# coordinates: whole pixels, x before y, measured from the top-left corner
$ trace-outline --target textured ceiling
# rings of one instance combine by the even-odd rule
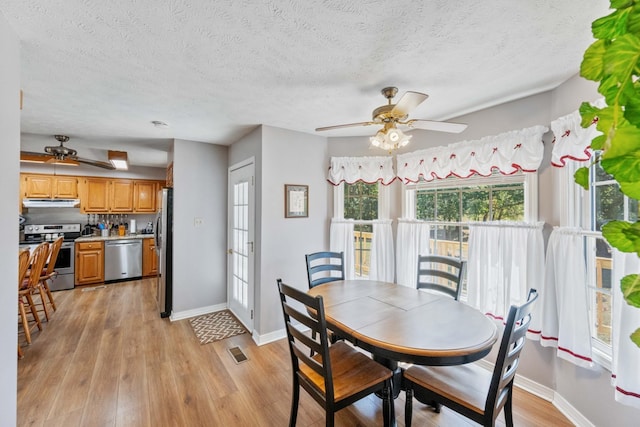
[[[154,165],[166,161],[166,146],[174,138],[228,145],[260,124],[313,133],[316,127],[369,120],[372,109],[386,102],[379,91],[383,86],[398,86],[400,95],[409,89],[431,95],[410,117],[441,120],[553,88],[577,72],[584,51],[591,42],[590,22],[607,13],[607,0],[469,0],[395,1],[295,0],[111,0],[1,0],[0,12],[22,40],[23,135],[23,148],[39,151],[46,145],[56,144],[51,135],[61,133],[72,137],[68,144],[86,157],[85,147],[128,149],[133,164]],[[367,127],[328,132],[326,136],[371,135],[374,130]],[[171,125],[166,130],[153,127],[151,120],[161,120]]]

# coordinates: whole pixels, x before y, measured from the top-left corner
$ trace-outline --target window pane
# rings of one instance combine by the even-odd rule
[[[378,218],[378,184],[368,184],[359,182],[354,184],[345,184],[344,207],[344,217],[359,220],[370,220]]]
[[[609,185],[601,185],[593,187],[595,191],[595,204],[594,208],[595,212],[595,230],[600,231],[602,226],[606,223],[612,220],[624,220],[624,196],[619,190],[617,184],[611,184]]]
[[[504,220],[519,221],[524,219],[524,187],[514,188],[511,186],[495,186],[492,192],[492,220]]]
[[[358,277],[369,277],[370,257],[372,234],[372,225],[368,224],[365,225],[361,224],[356,224],[354,227],[354,238],[355,260],[355,275]]]
[[[461,216],[460,213],[460,192],[456,190],[455,192],[447,191],[438,191],[436,199],[436,220],[443,221],[460,221]]]
[[[595,166],[595,181],[598,182],[609,181],[613,180],[613,176],[610,175],[606,173],[602,167],[601,166],[599,161]]]
[[[416,193],[416,218],[424,220],[435,220],[435,191],[418,190]]]
[[[489,217],[489,191],[485,189],[480,189],[473,191],[462,191],[462,205],[463,213],[462,215],[463,221],[488,221]]]
[[[596,292],[595,304],[596,316],[595,323],[596,332],[595,337],[606,344],[611,346],[611,295],[599,292]]]

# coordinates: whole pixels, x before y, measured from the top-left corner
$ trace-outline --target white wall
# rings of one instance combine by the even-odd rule
[[[2,147],[3,153],[0,157],[0,175],[2,182],[2,195],[6,203],[0,204],[0,241],[1,250],[0,265],[4,285],[0,287],[0,342],[0,387],[0,426],[16,426],[17,368],[17,328],[17,253],[18,239],[17,216],[19,175],[20,119],[19,101],[20,91],[20,51],[18,38],[0,14],[0,56],[2,65],[0,69],[0,134],[2,134]]]
[[[228,147],[183,140],[175,140],[173,149],[174,201],[173,267],[173,314],[178,315],[193,310],[200,310],[226,303],[226,261],[227,169]],[[195,227],[194,218],[202,218],[202,226]]]

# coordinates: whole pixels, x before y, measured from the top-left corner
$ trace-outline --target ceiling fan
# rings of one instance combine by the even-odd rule
[[[109,162],[107,162],[82,158],[77,156],[77,150],[62,145],[69,140],[69,136],[59,135],[54,135],[54,137],[59,143],[59,145],[47,146],[44,149],[44,153],[21,151],[21,160],[25,160],[38,161],[48,163],[58,163],[75,164],[82,163],[110,170],[114,170],[116,168]]]
[[[382,129],[377,132],[375,136],[370,137],[370,141],[373,146],[391,150],[404,146],[410,141],[411,135],[406,135],[396,126],[401,125],[413,128],[454,133],[459,133],[466,129],[466,124],[418,119],[411,119],[407,120],[409,113],[427,99],[429,95],[417,92],[408,91],[393,105],[392,100],[399,90],[395,87],[386,87],[381,90],[382,95],[388,100],[388,104],[378,107],[373,110],[371,121],[338,125],[316,128],[316,131],[324,131],[342,128],[359,126],[382,125]]]

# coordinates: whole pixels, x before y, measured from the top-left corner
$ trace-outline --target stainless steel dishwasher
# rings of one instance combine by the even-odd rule
[[[105,281],[111,281],[138,278],[142,276],[142,239],[124,239],[118,240],[105,241]]]

